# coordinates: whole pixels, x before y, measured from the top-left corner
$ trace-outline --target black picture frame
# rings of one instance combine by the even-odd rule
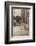
[[[25,2],[18,2],[6,1],[5,4],[5,13],[4,18],[5,24],[4,28],[5,26],[5,44],[10,44],[21,43],[33,42],[35,42],[35,3],[31,3],[27,2],[29,3]],[[9,5],[15,5],[13,4],[18,5],[28,5],[33,6],[33,40],[29,39],[31,40],[23,40],[19,41],[21,40],[17,41],[9,41],[9,28],[8,30],[9,24]]]

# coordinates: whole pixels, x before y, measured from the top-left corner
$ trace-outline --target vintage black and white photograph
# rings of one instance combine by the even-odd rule
[[[11,32],[13,36],[22,36],[29,35],[29,12],[30,8],[21,8],[15,7],[14,9],[14,7],[11,9],[12,13],[11,12],[13,19],[13,31]]]
[[[6,21],[6,26],[5,39],[5,43],[8,44],[13,43],[17,43],[30,42],[35,42],[35,3],[30,3],[18,2],[6,2],[5,5],[6,3],[5,8],[6,17],[5,15],[6,19],[5,17]]]

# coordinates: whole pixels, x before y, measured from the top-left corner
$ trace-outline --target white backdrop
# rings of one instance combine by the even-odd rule
[[[4,3],[6,0],[0,0],[0,46],[6,46],[4,43]],[[36,42],[35,43],[32,42],[32,43],[20,43],[20,44],[11,44],[7,46],[36,46]],[[21,2],[32,2],[33,3],[33,2],[36,2],[36,0],[15,0],[15,1],[18,1],[18,2],[21,1]],[[13,1],[14,1],[14,0]]]

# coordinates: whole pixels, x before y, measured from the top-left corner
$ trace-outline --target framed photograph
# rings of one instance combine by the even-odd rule
[[[35,42],[35,3],[30,3],[22,2],[18,2],[6,1],[5,4],[5,44],[18,43],[33,42]]]

